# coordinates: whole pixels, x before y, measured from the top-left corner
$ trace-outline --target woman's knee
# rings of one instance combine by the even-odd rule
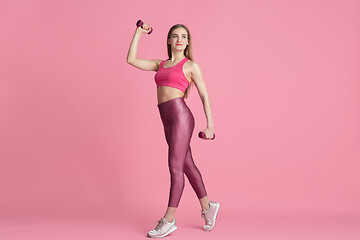
[[[173,176],[180,176],[180,177],[184,174],[184,170],[182,169],[171,167],[169,167],[170,174]]]

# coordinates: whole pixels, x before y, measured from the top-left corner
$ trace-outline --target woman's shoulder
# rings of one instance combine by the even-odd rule
[[[198,71],[200,68],[199,64],[195,61],[190,59],[187,61],[186,62],[191,70],[191,72],[196,71]]]
[[[167,60],[165,59],[166,60],[158,59],[152,59],[153,62],[155,62],[158,68]]]
[[[196,61],[192,60],[189,58],[188,59],[186,62],[190,65],[193,66],[197,65],[198,67],[198,63]]]
[[[155,61],[157,65],[158,65],[166,60],[158,59],[153,59],[153,61]]]

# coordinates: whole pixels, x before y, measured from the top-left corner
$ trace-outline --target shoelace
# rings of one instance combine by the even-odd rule
[[[155,222],[157,225],[154,230],[158,230],[163,226],[164,222],[161,218],[160,220],[159,220]]]
[[[212,222],[210,218],[206,216],[206,215],[203,211],[201,214],[201,217],[205,219],[206,225],[211,225]]]

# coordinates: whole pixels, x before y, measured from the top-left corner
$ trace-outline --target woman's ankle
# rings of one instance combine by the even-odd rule
[[[202,206],[202,210],[207,211],[210,207],[210,202],[209,202],[207,207]]]

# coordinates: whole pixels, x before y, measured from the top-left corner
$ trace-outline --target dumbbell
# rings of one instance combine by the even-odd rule
[[[143,26],[143,22],[140,20],[138,20],[136,24],[137,27],[142,27]],[[148,33],[149,34],[151,34],[153,30],[152,26],[151,29]]]
[[[200,131],[198,134],[198,137],[204,139],[205,139],[205,138],[206,136],[204,132]],[[210,139],[206,139],[207,140],[213,140],[215,137],[215,133],[213,133],[213,138]]]

